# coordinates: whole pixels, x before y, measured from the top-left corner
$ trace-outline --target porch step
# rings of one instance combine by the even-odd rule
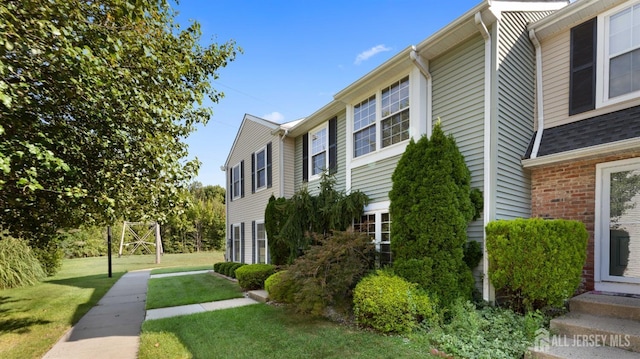
[[[611,294],[597,293],[589,292],[591,293],[585,293],[575,297],[570,300],[570,310],[574,313],[580,313],[626,319],[640,321],[640,298],[632,296],[615,295]]]
[[[570,313],[552,320],[550,324],[550,333],[543,330],[541,334],[537,339],[537,346],[526,355],[527,358],[582,358],[589,359],[610,358],[619,359],[636,358],[640,359],[640,297],[607,294],[592,292],[575,297],[570,300]]]
[[[600,338],[604,345],[610,345],[617,342],[620,347],[626,350],[640,352],[640,322],[628,319],[615,318],[591,315],[587,314],[570,312],[566,315],[552,320],[550,324],[551,332],[556,334],[561,337],[565,336],[568,338],[585,342],[594,341]]]

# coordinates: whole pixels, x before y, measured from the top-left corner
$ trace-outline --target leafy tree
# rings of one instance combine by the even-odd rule
[[[478,213],[472,201],[472,191],[470,187],[470,173],[458,148],[453,137],[445,135],[438,122],[430,139],[425,136],[417,142],[411,140],[398,164],[392,177],[393,187],[389,194],[391,215],[393,219],[391,226],[393,237],[391,243],[395,273],[418,285],[437,296],[441,303],[452,303],[456,297],[470,298],[474,281],[470,270],[463,260],[463,249],[467,240],[467,224]]]
[[[194,22],[184,29],[174,22],[176,14],[166,0],[95,0],[8,0],[0,3],[0,174],[0,225],[12,236],[30,238],[44,248],[59,228],[77,228],[81,224],[113,222],[117,218],[153,219],[163,221],[179,203],[181,189],[186,187],[198,169],[198,161],[185,161],[188,146],[182,141],[201,124],[206,124],[211,114],[211,109],[200,106],[207,97],[216,103],[224,95],[211,87],[209,79],[218,77],[217,71],[233,60],[240,49],[231,41],[221,44],[201,45],[199,24]]]
[[[326,237],[334,231],[345,231],[353,222],[361,217],[365,206],[369,200],[364,192],[354,191],[348,194],[334,189],[335,179],[329,175],[323,173],[320,184],[320,192],[315,196],[311,195],[305,187],[288,199],[271,199],[265,211],[265,227],[269,240],[269,250],[271,254],[271,259],[274,264],[289,264],[311,245],[318,241],[309,234],[316,233]]]

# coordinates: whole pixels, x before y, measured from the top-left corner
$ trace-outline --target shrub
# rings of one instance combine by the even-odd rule
[[[87,227],[64,232],[61,236],[60,247],[63,252],[65,258],[75,258],[94,257],[108,254],[107,253],[107,246],[106,235],[104,232],[104,228],[98,227]],[[112,248],[117,246],[112,243]],[[112,241],[116,239],[112,237]]]
[[[420,286],[439,299],[441,303],[447,305],[459,297],[470,299],[474,282],[471,272],[463,259],[463,249],[467,241],[467,224],[478,215],[477,209],[481,198],[478,191],[472,191],[470,184],[471,177],[463,156],[460,152],[453,138],[445,135],[439,123],[434,128],[431,138],[423,137],[418,141],[411,140],[400,160],[392,176],[393,186],[389,194],[390,201],[391,227],[393,238],[391,245],[394,260],[393,267],[396,274]]]
[[[36,284],[38,282],[46,276],[41,264],[25,241],[9,237],[0,237],[0,289],[7,289]]]
[[[270,264],[250,264],[238,268],[235,273],[239,286],[244,290],[252,290],[264,288],[264,284],[266,279],[275,272],[275,266]]]
[[[415,328],[424,320],[430,321],[434,316],[434,308],[433,304],[427,295],[419,291],[417,284],[411,283],[401,277],[379,270],[375,274],[366,277],[355,287],[353,296],[354,312],[357,322],[360,326],[372,328],[384,333],[404,333],[409,332]]]
[[[314,315],[321,315],[327,306],[336,306],[339,310],[343,306],[350,307],[352,303],[352,290],[364,275],[368,273],[375,263],[375,248],[368,236],[362,233],[349,232],[337,232],[325,239],[315,235],[315,241],[322,244],[313,246],[290,266],[287,273],[283,279],[286,285],[291,285],[295,291],[293,298],[293,305],[297,311]]]
[[[225,262],[217,262],[213,264],[213,270],[218,273],[219,273],[221,265]]]
[[[472,270],[476,268],[479,264],[483,256],[483,254],[480,243],[476,241],[468,241],[464,248],[463,259],[467,266]]]
[[[59,238],[55,237],[42,237],[29,240],[29,245],[31,248],[33,253],[41,264],[42,268],[48,276],[53,276],[60,269],[64,255],[63,251],[58,246]]]
[[[273,274],[265,280],[265,289],[269,294],[269,298],[275,301],[283,303],[292,303],[294,300],[294,295],[297,291],[293,281],[289,274],[288,270],[282,270],[284,271],[277,272]]]
[[[509,298],[511,307],[518,311],[528,311],[549,306],[561,306],[565,300],[571,297],[580,284],[582,270],[586,257],[586,249],[588,234],[583,223],[569,220],[545,220],[539,218],[519,219],[507,221],[493,221],[486,226],[486,243],[489,259],[489,278],[497,290],[504,290]]]
[[[419,342],[425,339],[429,342],[424,345],[434,346],[447,357],[464,358],[484,358],[501,359],[522,358],[527,350],[533,343],[536,331],[541,327],[545,318],[537,312],[532,312],[525,315],[519,315],[508,309],[489,307],[478,309],[470,302],[456,301],[449,309],[450,322],[430,328],[428,332],[424,332],[411,338]]]
[[[234,263],[228,267],[228,276],[232,278],[236,278],[236,270],[241,267],[245,266],[247,264],[241,263]]]

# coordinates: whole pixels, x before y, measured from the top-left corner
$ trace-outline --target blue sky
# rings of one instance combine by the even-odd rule
[[[407,47],[419,43],[478,4],[481,0],[396,0],[320,1],[310,0],[302,1],[182,0],[174,8],[179,12],[178,21],[185,26],[191,19],[201,23],[204,45],[212,42],[221,43],[233,39],[245,51],[219,72],[220,78],[212,82],[214,88],[225,93],[225,97],[217,104],[206,103],[215,111],[211,121],[188,138],[190,158],[197,157],[202,163],[197,180],[206,185],[225,185],[225,174],[219,169],[224,163],[245,113],[268,119],[279,123],[291,121],[308,116],[332,100],[332,96]]]

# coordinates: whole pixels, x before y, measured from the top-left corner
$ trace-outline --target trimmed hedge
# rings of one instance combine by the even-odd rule
[[[235,273],[239,286],[244,290],[252,290],[264,288],[265,280],[275,272],[275,266],[270,264],[250,264],[238,268]]]
[[[292,303],[294,299],[294,295],[296,290],[292,279],[288,277],[288,271],[284,270],[275,273],[268,277],[265,281],[265,289],[269,294],[269,298],[277,302],[286,303]]]
[[[424,321],[431,321],[435,316],[434,306],[428,295],[420,291],[417,284],[408,282],[403,278],[384,271],[379,270],[374,274],[366,277],[358,283],[354,291],[354,312],[357,322],[360,326],[372,328],[384,333],[408,333]]]
[[[237,269],[246,265],[245,263],[233,263],[232,266],[231,264],[227,270],[227,276],[228,276],[235,279],[236,277],[236,271]]]
[[[486,226],[486,243],[489,260],[489,278],[497,290],[502,290],[508,295],[512,309],[519,311],[529,311],[550,306],[560,306],[575,293],[581,281],[581,275],[586,256],[588,234],[584,224],[578,221],[566,220],[544,220],[540,218],[493,221]]]
[[[220,274],[227,276],[227,277],[236,278],[235,273],[236,269],[245,265],[247,265],[243,263],[231,262],[219,262],[214,264],[214,271]]]

